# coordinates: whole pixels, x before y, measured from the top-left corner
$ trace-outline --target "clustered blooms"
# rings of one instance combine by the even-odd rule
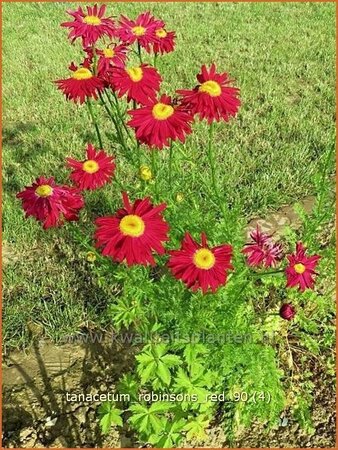
[[[161,149],[171,146],[173,141],[185,142],[186,136],[192,132],[192,124],[196,116],[209,124],[222,120],[226,122],[236,115],[240,107],[239,90],[226,72],[218,72],[214,63],[209,67],[203,65],[197,77],[198,84],[191,89],[182,89],[175,91],[179,96],[173,100],[171,96],[160,93],[162,78],[156,67],[142,61],[141,48],[156,57],[175,50],[175,31],[167,31],[165,23],[148,12],[141,13],[134,21],[123,15],[118,21],[111,17],[105,17],[106,7],[94,5],[67,12],[74,20],[60,24],[70,30],[69,35],[71,43],[80,38],[85,56],[81,64],[70,63],[69,69],[72,73],[70,77],[54,81],[66,98],[80,104],[100,98],[103,105],[102,94],[114,94],[115,102],[119,98],[126,97],[127,102],[133,102],[133,108],[127,111],[131,118],[125,126],[133,129],[138,143],[147,145],[151,149]],[[234,268],[231,263],[233,248],[228,243],[212,247],[208,244],[206,234],[202,232],[200,242],[196,241],[189,232],[185,233],[180,249],[167,251],[164,246],[169,240],[169,226],[163,215],[167,204],[154,205],[149,197],[137,199],[132,204],[127,193],[122,192],[123,206],[114,215],[97,218],[95,235],[96,247],[117,262],[129,265],[156,265],[155,255],[169,254],[168,267],[173,276],[194,291],[201,289],[204,294],[210,291],[214,293],[227,282],[228,272]],[[102,148],[97,149],[88,143],[85,157],[79,161],[68,156],[67,165],[71,168],[70,179],[76,186],[57,185],[53,178],[40,177],[16,196],[21,200],[26,217],[31,216],[41,223],[45,229],[61,225],[66,221],[78,220],[84,201],[81,191],[99,189],[113,179],[115,170],[115,157],[106,153]],[[250,235],[251,240],[242,250],[248,265],[257,269],[275,267],[280,264],[284,256],[282,246],[257,227]],[[294,253],[287,256],[288,264],[285,270],[288,288],[298,287],[300,291],[314,288],[317,265],[320,255],[307,256],[305,247],[299,242]],[[280,317],[290,321],[295,315],[295,307],[285,302],[280,309]],[[138,171],[142,180],[149,181],[153,176],[150,168],[142,164]],[[140,64],[133,63],[130,57],[134,53],[139,54]],[[92,251],[87,254],[87,260],[93,262],[96,257]],[[97,40],[104,38],[104,44],[96,48]],[[183,195],[177,193],[177,202],[182,201]]]
[[[156,19],[148,12],[144,12],[139,15],[135,20],[131,20],[125,16],[122,16],[119,22],[120,27],[119,30],[119,36],[121,40],[127,44],[132,44],[136,42],[142,47],[146,49],[150,49],[148,48],[160,39],[159,38],[156,33],[156,31],[164,27],[164,21]]]
[[[287,281],[286,286],[290,288],[298,286],[299,291],[303,292],[306,288],[313,289],[315,282],[314,276],[319,274],[314,270],[320,258],[319,254],[308,257],[306,255],[307,250],[300,241],[296,245],[296,253],[287,256],[288,264],[285,270]],[[250,235],[252,242],[246,244],[241,252],[247,256],[247,264],[252,267],[274,267],[283,259],[283,250],[281,244],[274,242],[271,235],[268,235],[262,232],[257,225],[256,230],[252,231]],[[292,320],[296,313],[295,308],[290,304],[283,304],[280,310],[280,316],[287,320]]]
[[[272,240],[272,236],[264,233],[258,227],[249,234],[253,242],[247,243],[241,252],[247,256],[247,265],[254,267],[274,267],[283,259],[283,250],[281,244],[277,243]],[[318,274],[314,271],[320,258],[319,254],[309,257],[306,256],[306,249],[300,241],[296,245],[296,253],[286,256],[289,263],[285,270],[287,281],[287,287],[295,287],[298,285],[299,290],[303,291],[308,288],[314,289],[314,276]]]
[[[79,67],[73,63],[68,68],[73,72],[71,77],[55,81],[58,87],[65,95],[67,100],[82,103],[92,98],[96,100],[105,90],[112,91],[119,98],[126,96],[128,103],[133,100],[133,108],[127,112],[133,117],[127,125],[134,129],[137,140],[152,149],[162,149],[170,146],[173,141],[177,139],[184,143],[186,135],[191,133],[191,125],[196,114],[201,119],[206,119],[209,123],[222,120],[226,121],[237,114],[240,104],[238,88],[232,86],[228,74],[217,72],[215,63],[208,67],[203,65],[197,77],[199,84],[192,89],[177,90],[179,96],[174,106],[170,96],[160,93],[162,77],[156,68],[147,63],[135,64],[130,57],[133,53],[140,53],[143,48],[148,54],[161,55],[174,51],[176,35],[174,31],[169,31],[163,21],[152,16],[150,12],[143,12],[134,20],[122,15],[118,21],[110,17],[105,17],[106,6],[87,6],[86,11],[80,7],[75,11],[67,11],[74,21],[64,22],[62,26],[70,29],[69,37],[73,43],[79,37],[86,55]],[[96,47],[98,39],[104,37],[112,40],[104,47]],[[132,45],[137,45],[137,50],[133,49]],[[146,124],[140,123],[144,120]]]
[[[271,236],[259,231],[258,224],[256,229],[249,234],[253,242],[245,244],[245,246],[242,252],[247,255],[247,261],[249,265],[255,267],[263,265],[266,268],[274,266],[282,259],[283,253],[281,244],[275,243],[271,238]]]

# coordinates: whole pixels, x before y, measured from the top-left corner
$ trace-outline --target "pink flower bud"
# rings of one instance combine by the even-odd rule
[[[286,320],[292,320],[294,317],[296,313],[296,311],[293,305],[291,304],[283,304],[280,309],[280,311],[279,313],[282,318]]]

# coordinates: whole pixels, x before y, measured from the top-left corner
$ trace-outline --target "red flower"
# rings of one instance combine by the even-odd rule
[[[231,116],[235,116],[240,106],[240,101],[238,97],[239,92],[238,88],[228,86],[231,81],[228,78],[228,73],[216,74],[216,67],[213,63],[209,71],[205,65],[202,66],[201,73],[197,75],[197,80],[201,83],[191,90],[180,90],[176,91],[183,96],[182,103],[195,114],[198,114],[201,120],[206,118],[209,124],[214,120],[219,121],[222,119],[228,121]]]
[[[141,104],[147,104],[156,98],[156,95],[159,90],[162,79],[157,70],[154,68],[146,64],[142,64],[141,66],[133,67],[128,69],[122,68],[114,68],[111,73],[110,81],[113,87],[117,92],[119,97],[121,97],[125,94],[127,94],[127,101],[134,100]]]
[[[97,93],[103,90],[105,85],[104,80],[94,75],[89,68],[89,63],[86,59],[81,68],[79,68],[73,63],[68,67],[73,73],[71,78],[55,81],[58,87],[65,95],[67,100],[73,100],[76,104],[77,100],[81,104],[87,99],[92,97],[96,100],[98,95]]]
[[[276,266],[277,262],[279,262],[282,258],[283,254],[281,245],[276,243],[271,240],[271,236],[261,232],[258,227],[253,231],[249,234],[254,243],[250,243],[245,245],[245,247],[242,251],[242,253],[247,254],[247,263],[252,267],[264,265],[266,267]]]
[[[99,9],[97,5],[92,6],[87,6],[87,12],[86,14],[80,6],[75,12],[70,10],[66,12],[75,19],[71,22],[65,22],[60,25],[71,29],[68,37],[69,37],[73,43],[77,38],[82,38],[83,47],[91,46],[96,43],[97,40],[103,36],[113,37],[117,35],[117,31],[114,22],[111,18],[103,18],[107,7],[103,4]]]
[[[139,141],[153,147],[161,148],[170,146],[170,140],[180,139],[181,143],[185,141],[185,135],[191,133],[191,128],[192,116],[183,110],[178,106],[173,105],[169,96],[162,95],[159,101],[155,100],[147,106],[132,110],[127,112],[133,117],[128,123],[128,125],[135,128],[136,136]]]
[[[17,198],[22,199],[22,205],[27,217],[32,216],[37,220],[43,223],[43,228],[55,227],[61,225],[64,219],[68,221],[78,220],[78,215],[79,211],[84,205],[83,199],[78,189],[65,186],[56,185],[53,177],[49,178],[39,177],[31,186],[27,186],[23,191],[17,194]]]
[[[155,34],[158,39],[153,45],[153,52],[156,54],[161,53],[159,54],[169,53],[173,51],[174,51],[175,43],[175,39],[176,37],[175,32],[171,31],[172,32],[168,32],[163,28],[158,28],[155,32]]]
[[[160,213],[166,208],[166,204],[162,204],[155,207],[151,203],[149,198],[137,199],[132,206],[126,193],[122,193],[123,197],[124,208],[118,210],[114,216],[98,218],[95,222],[97,227],[95,234],[95,238],[97,242],[96,247],[103,247],[102,254],[111,258],[119,262],[126,262],[128,266],[137,264],[146,265],[155,265],[155,261],[152,253],[164,254],[163,242],[168,241],[168,235],[169,227]]]
[[[139,15],[135,21],[121,15],[120,23],[119,34],[120,39],[127,44],[133,44],[136,40],[141,47],[148,48],[150,44],[152,44],[158,40],[158,39],[155,33],[157,29],[164,27],[164,22],[160,20],[155,19],[149,12],[144,12]]]
[[[299,290],[303,291],[308,288],[313,289],[315,280],[314,279],[314,275],[318,275],[315,271],[316,266],[320,258],[319,254],[308,257],[305,255],[307,250],[300,241],[296,246],[296,252],[293,254],[287,256],[289,264],[285,271],[286,271],[287,281],[287,287],[294,287],[299,284]]]
[[[115,44],[105,48],[102,50],[97,49],[96,52],[99,56],[98,65],[98,74],[102,76],[110,69],[114,66],[117,67],[123,68],[125,65],[127,57],[128,49],[125,45],[119,45]]]
[[[83,161],[78,161],[71,158],[66,158],[69,166],[74,169],[70,176],[71,179],[77,184],[80,189],[84,190],[86,189],[91,190],[96,189],[106,184],[112,176],[115,169],[114,157],[108,155],[102,150],[96,152],[95,148],[90,144],[87,145],[87,159]]]
[[[293,319],[296,313],[296,311],[292,304],[283,304],[280,309],[280,311],[279,313],[282,318],[289,321]]]
[[[206,293],[210,288],[213,293],[222,285],[226,284],[228,270],[233,268],[230,262],[232,255],[232,247],[229,245],[222,245],[212,248],[207,245],[206,235],[202,232],[201,239],[201,245],[196,242],[189,233],[186,233],[181,245],[181,249],[170,251],[170,258],[168,266],[176,279],[180,279],[190,288],[194,291],[201,288],[203,293]]]

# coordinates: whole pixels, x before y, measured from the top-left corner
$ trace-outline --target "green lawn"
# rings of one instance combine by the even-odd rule
[[[218,176],[228,203],[239,206],[245,219],[263,214],[315,192],[313,181],[335,139],[335,5],[322,3],[266,3],[260,4],[238,3],[118,3],[107,6],[117,15],[123,13],[133,17],[146,8],[165,20],[168,28],[177,30],[177,47],[175,52],[160,59],[158,66],[165,79],[164,85],[170,94],[176,89],[192,86],[201,65],[215,61],[220,70],[229,72],[241,89],[242,107],[236,121],[217,127]],[[14,195],[39,175],[54,175],[59,182],[66,182],[65,156],[82,154],[86,142],[96,140],[85,108],[65,101],[51,81],[67,76],[67,65],[79,57],[79,45],[71,46],[59,24],[66,19],[65,9],[78,6],[64,3],[4,3],[3,8],[3,107],[4,115],[3,138],[3,237],[7,262],[4,271],[4,345],[10,347],[28,345],[32,328],[55,340],[93,323],[105,325],[108,320],[105,313],[110,294],[101,290],[82,250],[69,237],[68,228],[45,233],[34,220],[24,220],[22,210]],[[192,192],[200,193],[201,175],[192,176],[197,162],[205,157],[206,128],[204,124],[195,124],[195,132],[188,140],[186,155],[180,154],[177,164],[183,178],[175,181],[174,192],[182,191],[188,199]],[[90,237],[92,231],[91,218],[112,211],[120,204],[118,188],[112,185],[99,192],[87,196],[90,211],[82,219]],[[103,127],[106,133],[105,148],[120,157],[119,176],[127,186],[138,187],[136,174],[109,137],[111,125],[102,113]],[[200,220],[214,220],[206,204],[206,211],[201,211]]]

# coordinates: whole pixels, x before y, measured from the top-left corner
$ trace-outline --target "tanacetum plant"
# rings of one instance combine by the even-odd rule
[[[106,403],[98,410],[103,432],[109,432],[111,425],[122,426],[124,421],[138,433],[140,442],[160,447],[176,447],[188,439],[203,442],[208,428],[214,419],[221,416],[229,436],[240,424],[249,425],[255,417],[270,425],[275,424],[285,404],[279,365],[273,340],[265,338],[297,318],[296,312],[301,308],[301,301],[291,292],[294,287],[301,292],[314,289],[320,256],[312,252],[300,240],[292,248],[257,228],[251,233],[249,241],[245,241],[243,221],[236,208],[230,209],[218,183],[214,130],[218,121],[224,126],[235,119],[241,105],[239,88],[219,62],[207,61],[200,68],[195,86],[184,86],[175,92],[162,92],[163,76],[156,66],[159,58],[175,50],[175,32],[167,30],[165,22],[144,11],[135,20],[124,16],[117,20],[106,14],[106,6],[94,5],[68,12],[72,20],[61,24],[68,29],[70,42],[78,41],[83,51],[83,60],[70,63],[55,84],[67,100],[87,106],[98,141],[86,143],[80,161],[70,154],[65,161],[69,171],[69,185],[57,184],[51,174],[44,174],[18,194],[27,217],[32,216],[46,228],[57,227],[68,221],[78,221],[85,204],[86,191],[104,190],[108,183],[115,183],[121,193],[113,202],[121,204],[118,210],[110,210],[106,204],[104,214],[95,218],[94,246],[87,245],[87,260],[96,266],[104,283],[112,278],[122,287],[110,308],[112,324],[119,331],[128,329],[143,336],[134,371],[121,377],[119,389],[130,396],[130,401],[114,404]],[[206,212],[211,204],[218,212],[212,224],[184,207],[184,221],[179,205],[184,204],[184,193],[173,190],[173,181],[180,178],[175,159],[177,152],[186,152],[185,143],[194,131],[196,120],[205,122],[208,132],[203,148],[209,166],[198,169],[205,172],[200,194],[192,193],[194,205]],[[265,314],[275,324],[269,329],[256,314],[255,303],[268,288],[276,298]],[[124,180],[119,178],[120,154],[141,181],[141,190],[126,189]],[[98,111],[105,112],[114,129],[114,142],[104,137],[98,119]],[[235,400],[237,393],[260,393],[260,400],[243,402]],[[150,156],[151,163],[143,164]],[[219,394],[226,396],[220,401]]]

